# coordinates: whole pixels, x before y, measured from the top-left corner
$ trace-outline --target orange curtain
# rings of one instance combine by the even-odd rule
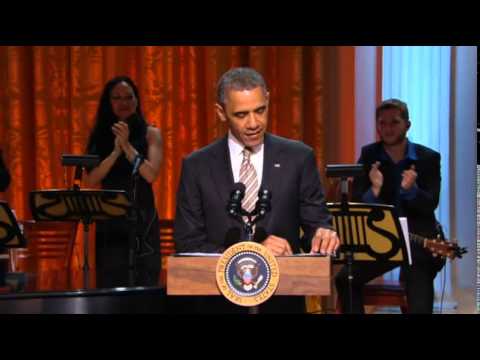
[[[22,47],[2,46],[0,52],[0,136],[4,159],[12,175],[12,182],[7,192],[1,195],[16,211],[20,218],[30,218],[28,202],[29,192],[34,189],[63,188],[71,186],[72,173],[63,169],[60,162],[61,153],[83,154],[92,125],[100,93],[106,81],[117,75],[126,74],[136,82],[140,90],[140,99],[147,120],[161,129],[164,140],[164,160],[160,176],[154,185],[157,207],[161,218],[174,218],[175,198],[182,157],[225,134],[227,128],[216,119],[214,108],[216,83],[221,73],[234,66],[252,66],[264,75],[271,92],[270,132],[303,141],[315,149],[322,178],[326,163],[354,161],[353,91],[354,87],[354,47],[266,46],[26,46]]]

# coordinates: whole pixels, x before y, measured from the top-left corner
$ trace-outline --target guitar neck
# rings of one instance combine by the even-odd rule
[[[411,241],[423,246],[425,245],[425,241],[428,239],[422,236],[416,235],[418,234],[409,233],[409,238]]]
[[[409,234],[410,241],[420,244],[422,247],[427,249],[434,254],[443,257],[448,257],[452,259],[457,257],[461,258],[461,255],[467,252],[465,248],[461,248],[455,243],[451,243],[443,239],[438,241],[437,239],[431,239],[414,234],[410,233]]]

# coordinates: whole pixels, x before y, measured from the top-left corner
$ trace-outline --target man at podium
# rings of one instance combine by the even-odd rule
[[[216,112],[220,120],[227,123],[229,130],[226,136],[184,158],[178,192],[174,235],[177,252],[199,252],[220,253],[233,244],[243,240],[241,224],[229,216],[226,209],[234,184],[240,182],[246,186],[241,208],[251,211],[255,206],[260,188],[271,192],[271,211],[255,225],[254,241],[261,243],[269,249],[275,256],[290,255],[301,251],[331,254],[338,248],[339,240],[332,228],[331,217],[326,207],[313,149],[301,142],[287,139],[266,132],[268,121],[269,93],[263,77],[252,68],[234,68],[225,73],[218,82]],[[283,297],[275,296],[260,306],[260,312],[305,312],[304,297]],[[199,311],[233,312],[242,310],[222,298],[210,299],[196,302]],[[303,238],[299,237],[300,227],[304,233]]]

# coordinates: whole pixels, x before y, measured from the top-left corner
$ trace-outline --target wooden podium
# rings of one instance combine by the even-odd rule
[[[318,256],[309,256],[295,255],[293,256],[281,256],[276,258],[278,262],[280,275],[277,289],[273,295],[328,296],[331,294],[331,262],[330,257]],[[220,256],[174,256],[167,257],[167,295],[189,295],[193,296],[210,295],[221,295],[216,282],[216,266]]]

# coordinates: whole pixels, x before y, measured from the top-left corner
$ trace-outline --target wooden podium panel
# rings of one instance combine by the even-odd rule
[[[279,265],[280,277],[278,287],[274,295],[306,295],[327,296],[331,294],[331,262],[329,257],[311,256],[281,256],[276,258]],[[219,256],[168,256],[167,261],[167,295],[221,295],[216,282],[216,267]]]

